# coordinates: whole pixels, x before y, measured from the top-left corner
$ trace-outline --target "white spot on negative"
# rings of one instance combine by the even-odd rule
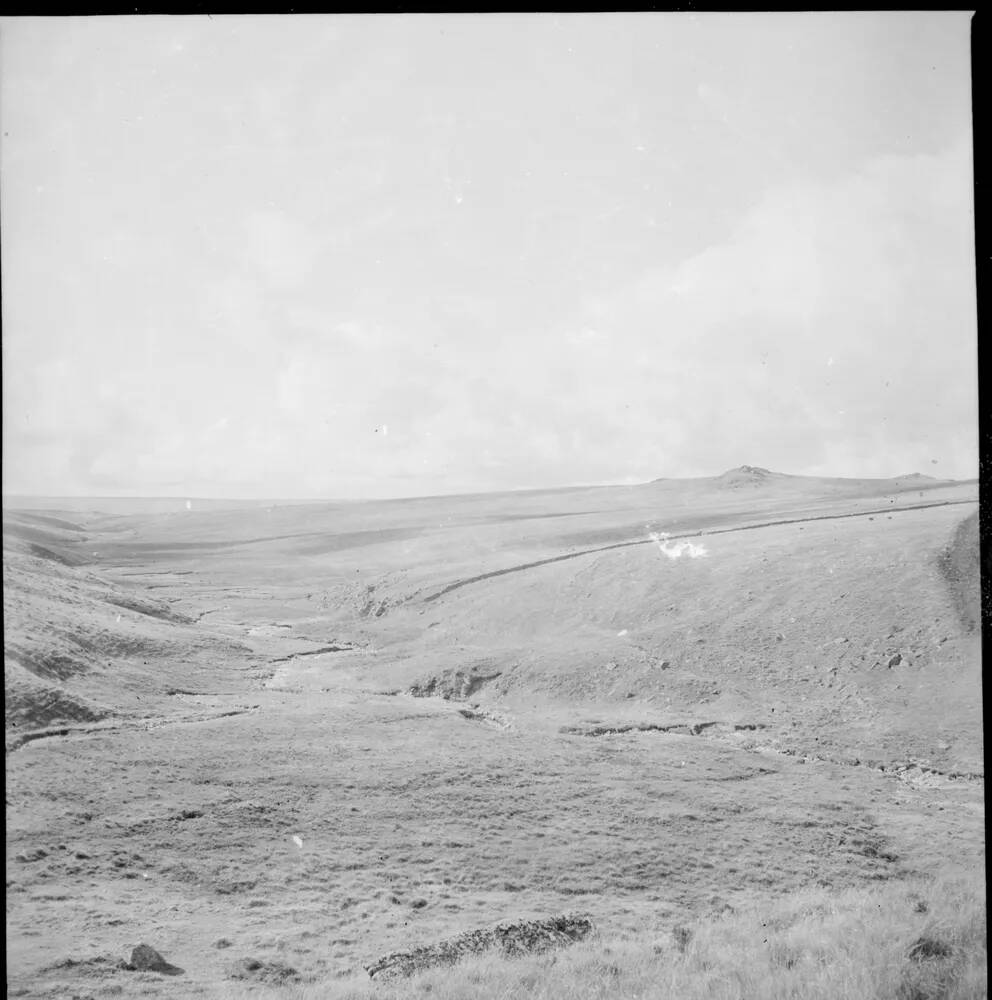
[[[649,538],[655,542],[662,553],[671,560],[679,559],[684,555],[693,559],[706,556],[708,552],[704,545],[683,540],[670,542],[668,533],[662,532],[649,532]]]

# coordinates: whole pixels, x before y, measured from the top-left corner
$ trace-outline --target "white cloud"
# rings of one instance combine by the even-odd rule
[[[300,288],[309,277],[318,248],[318,243],[312,231],[282,211],[274,210],[254,211],[248,215],[245,225],[247,231],[246,256],[271,288],[282,291]]]
[[[70,22],[7,24],[3,74],[4,358],[5,472],[24,488],[108,490],[114,480],[140,490],[198,475],[216,491],[255,482],[264,493],[473,489],[705,474],[748,461],[793,472],[899,473],[938,459],[941,472],[971,474],[977,457],[970,142],[938,151],[969,128],[966,14],[804,18],[638,19],[632,15],[553,20],[460,22],[439,35],[432,19],[362,19]]]
[[[941,453],[957,475],[968,475],[977,463],[976,340],[969,148],[961,144],[940,155],[880,159],[831,183],[798,183],[770,192],[748,213],[729,240],[671,268],[650,270],[615,297],[609,309],[597,301],[594,312],[600,327],[612,327],[610,351],[573,351],[569,377],[588,399],[615,406],[623,397],[651,434],[653,418],[675,421],[682,439],[659,474],[678,474],[702,458],[711,471],[737,464],[759,447],[764,463],[795,472],[822,468],[828,456],[844,459],[836,473],[897,473],[926,453]],[[834,362],[824,369],[825,352]]]

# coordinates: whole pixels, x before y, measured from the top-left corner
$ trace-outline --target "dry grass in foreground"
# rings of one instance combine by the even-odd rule
[[[492,953],[389,983],[358,979],[279,990],[289,1000],[387,1000],[429,995],[433,1000],[544,998],[579,1000],[619,997],[697,1000],[978,1000],[987,996],[986,910],[983,874],[945,875],[934,880],[893,883],[839,893],[808,890],[750,910],[726,914],[675,930],[668,940],[597,938],[556,953],[512,960]]]

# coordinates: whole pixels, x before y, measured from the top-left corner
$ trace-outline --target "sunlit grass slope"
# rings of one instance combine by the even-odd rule
[[[505,959],[492,953],[392,982],[354,980],[285,989],[286,1000],[390,1000],[426,996],[439,1000],[482,997],[486,1000],[597,1000],[609,997],[703,1000],[978,1000],[987,996],[986,914],[983,881],[972,875],[945,875],[935,879],[840,892],[806,891],[681,927],[663,941],[646,936],[609,940],[597,937],[560,952],[518,959]]]

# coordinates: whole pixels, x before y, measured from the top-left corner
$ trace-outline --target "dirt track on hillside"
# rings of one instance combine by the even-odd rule
[[[807,517],[779,519],[722,528],[701,529],[697,531],[667,534],[667,538],[672,541],[710,535],[717,535],[784,525],[799,524],[831,520],[891,515],[898,512],[976,503],[972,500],[950,500],[924,504],[906,505],[896,508],[892,507],[837,514],[827,514]],[[421,599],[426,603],[432,602],[453,591],[472,584],[505,575],[599,553],[627,547],[655,543],[652,538],[632,540],[570,553],[492,571],[456,581]]]

